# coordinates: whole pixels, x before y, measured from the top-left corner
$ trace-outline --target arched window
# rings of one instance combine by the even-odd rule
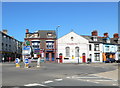
[[[79,57],[79,47],[75,47],[75,57]]]
[[[66,49],[66,57],[69,57],[70,55],[70,47],[66,47],[65,51]]]

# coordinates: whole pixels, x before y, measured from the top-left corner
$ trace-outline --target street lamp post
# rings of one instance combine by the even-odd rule
[[[55,57],[58,57],[58,29],[60,26],[59,24],[56,28],[56,32],[57,36],[56,35],[57,43],[56,41],[57,46],[56,44],[57,53],[57,56]]]

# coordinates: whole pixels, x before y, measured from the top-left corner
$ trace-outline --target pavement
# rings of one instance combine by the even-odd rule
[[[118,64],[116,63],[110,63],[104,64],[106,63],[102,63],[94,64],[96,63],[86,64],[66,64],[48,63],[42,63],[40,68],[38,68],[36,67],[36,63],[32,63],[30,64],[30,68],[24,68],[24,63],[20,63],[21,67],[20,68],[16,68],[14,62],[10,63],[7,62],[2,64],[2,78],[3,76],[2,85],[5,86],[13,86],[18,87],[23,86],[27,87],[36,86],[49,87],[53,87],[53,88],[57,86],[111,86],[115,87],[118,86]]]

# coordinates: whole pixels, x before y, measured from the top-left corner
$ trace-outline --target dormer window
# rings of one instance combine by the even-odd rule
[[[34,37],[37,38],[38,36],[38,34],[34,34]]]
[[[47,37],[49,38],[53,37],[53,34],[51,33],[47,33]]]
[[[97,37],[93,37],[93,41],[97,41]]]
[[[110,40],[107,40],[107,43],[110,43]]]
[[[110,43],[110,38],[108,37],[103,40],[107,43]]]

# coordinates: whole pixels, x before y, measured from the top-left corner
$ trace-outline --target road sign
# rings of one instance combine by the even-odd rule
[[[23,49],[22,54],[25,55],[31,54],[31,46],[24,46]]]
[[[25,61],[26,64],[30,63],[29,62],[28,58],[26,58]]]
[[[19,63],[18,59],[16,57],[15,62],[15,63]]]
[[[25,68],[29,68],[29,59],[27,58],[25,58]]]
[[[20,67],[19,62],[20,61],[19,58],[17,58],[15,59],[16,67]]]

